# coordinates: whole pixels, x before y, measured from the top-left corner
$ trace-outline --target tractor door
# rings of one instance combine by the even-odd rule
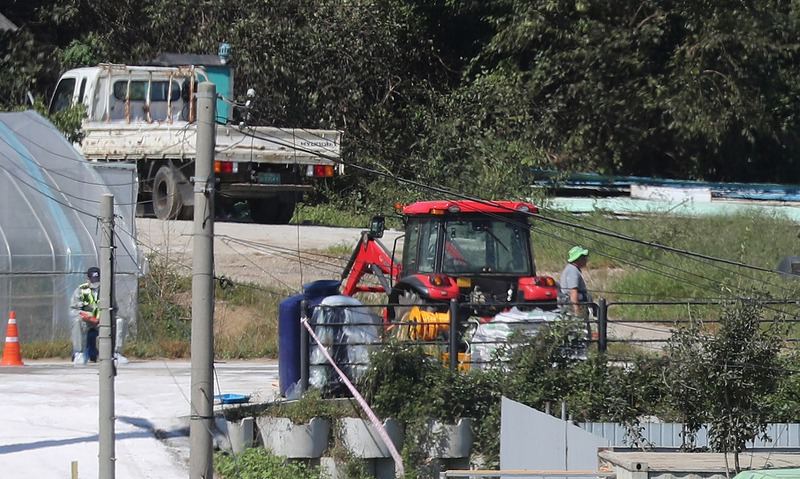
[[[441,246],[443,223],[439,218],[422,217],[418,218],[408,218],[403,250],[402,271],[403,276],[419,273],[432,273],[440,271],[441,257],[439,253]]]

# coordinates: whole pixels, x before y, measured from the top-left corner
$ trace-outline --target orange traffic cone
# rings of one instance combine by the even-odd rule
[[[23,366],[21,355],[17,325],[16,321],[15,312],[11,310],[9,317],[2,360],[0,362],[0,366]]]

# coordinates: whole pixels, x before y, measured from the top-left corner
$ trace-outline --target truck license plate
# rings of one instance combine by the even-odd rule
[[[258,183],[267,184],[280,184],[280,174],[272,172],[258,172],[257,177]]]

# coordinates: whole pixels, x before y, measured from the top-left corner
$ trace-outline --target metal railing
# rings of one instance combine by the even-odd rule
[[[321,308],[365,308],[373,312],[387,308],[405,308],[416,306],[448,312],[447,321],[431,321],[424,324],[428,326],[445,326],[448,333],[445,339],[409,340],[409,344],[434,347],[438,346],[451,370],[489,362],[495,363],[499,360],[477,361],[470,358],[459,358],[460,347],[463,343],[461,333],[462,318],[465,312],[475,308],[486,308],[488,304],[463,302],[453,299],[448,303],[393,304],[389,303],[349,305],[310,305],[305,300],[301,305],[301,312],[313,328],[324,327],[376,327],[381,335],[379,342],[367,343],[333,341],[325,345],[331,347],[363,346],[381,347],[393,329],[420,327],[421,323],[396,319],[379,323],[371,322],[329,322],[314,324],[312,311]],[[599,353],[606,353],[610,343],[667,343],[672,329],[646,328],[643,324],[661,325],[668,324],[678,327],[694,320],[685,318],[659,319],[609,319],[609,309],[613,307],[668,307],[672,306],[703,307],[721,307],[732,302],[724,300],[693,301],[608,301],[603,297],[594,302],[581,304],[596,312],[594,318],[579,320],[585,323],[587,332],[584,342],[587,347],[594,343]],[[300,390],[304,391],[308,389],[311,365],[309,360],[312,347],[307,329],[300,327]],[[634,330],[638,329],[655,331],[659,337],[609,337],[609,326],[626,326]],[[769,300],[760,303],[772,305],[789,305],[800,306],[800,300]],[[550,322],[533,320],[522,322],[492,319],[493,324],[530,324]],[[469,341],[470,347],[489,344],[508,345],[509,341]],[[526,306],[531,307],[531,303],[504,303],[502,307]],[[346,362],[339,365],[358,366],[367,366],[363,363]],[[785,338],[786,343],[800,342],[800,338]],[[785,319],[789,323],[800,323],[800,318]],[[703,320],[704,323],[715,324],[718,320]],[[773,320],[762,320],[765,324]]]
[[[612,472],[573,470],[574,471],[566,470],[449,470],[439,473],[439,479],[454,478],[503,478],[507,477],[522,478],[545,478],[549,477],[558,478],[574,477],[589,478],[612,478],[617,476]]]

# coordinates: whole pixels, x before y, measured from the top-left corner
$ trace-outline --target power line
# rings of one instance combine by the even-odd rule
[[[38,189],[21,178],[3,165],[0,165],[0,169],[4,170],[6,174],[14,178],[37,193],[55,202],[60,205],[70,209],[74,211],[99,220],[99,216],[96,214],[90,213],[74,206],[64,200],[58,199]],[[58,192],[63,194],[63,192],[57,189]]]
[[[738,273],[733,270],[712,262],[707,261],[691,257],[687,258],[705,266],[709,266],[728,274],[738,274],[738,276],[757,282],[761,282],[785,292],[795,293],[796,291],[785,286],[779,285],[767,279],[760,278],[742,273]],[[566,214],[552,210],[548,210],[565,218]],[[646,258],[640,255],[638,256],[646,260],[655,261],[654,259]],[[603,228],[587,222],[583,222],[601,229]],[[600,242],[600,240],[592,239],[592,241]],[[557,227],[562,227],[558,225],[553,225]],[[601,242],[601,244],[609,244],[605,243]],[[670,264],[668,267],[672,267]]]
[[[575,228],[629,242],[663,250],[695,258],[722,263],[752,270],[770,273],[785,274],[780,271],[748,264],[741,262],[708,255],[670,246],[665,245],[655,242],[647,241],[605,229],[600,229],[584,226],[578,223],[569,222],[547,217],[537,213],[532,213],[531,216],[544,221],[552,223]]]
[[[663,267],[677,271],[700,279],[718,287],[727,287],[725,283],[709,277],[672,265],[661,262],[654,259],[648,258],[638,252],[626,250],[620,247],[598,239],[590,238],[583,233],[579,233],[580,235],[607,247],[615,249],[625,253],[632,254],[640,259],[640,260],[649,261]],[[623,260],[622,258],[616,257],[615,259],[619,261],[625,261],[629,264],[636,265],[640,265],[640,263],[633,262],[629,260]],[[685,280],[682,280],[701,289],[708,289],[707,286],[700,285],[696,283],[691,283]]]
[[[424,183],[348,162],[338,158],[286,143],[276,139],[258,135],[243,130],[244,134],[252,135],[256,138],[289,148],[293,148],[318,157],[369,173],[420,188],[463,199],[474,201],[481,204],[507,210],[508,212],[519,213],[549,222],[556,223],[611,237],[700,259],[722,263],[763,272],[782,274],[782,272],[749,264],[694,252],[687,250],[638,239],[630,236],[607,230],[592,228],[575,223],[549,218],[538,213],[517,211],[492,201],[453,191],[443,187]]]
[[[246,255],[241,252],[237,250],[231,245],[229,241],[222,240],[222,242],[235,253],[245,259],[262,272],[272,278],[276,281],[280,283],[288,289],[292,289],[289,285],[256,263],[250,258]]]

